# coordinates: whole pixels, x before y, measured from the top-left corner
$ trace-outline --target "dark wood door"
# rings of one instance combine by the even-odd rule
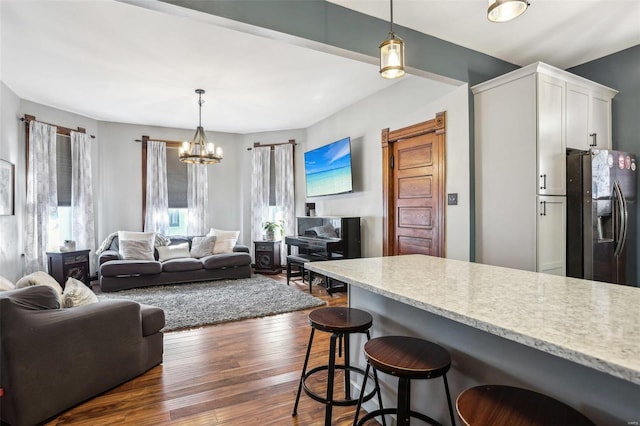
[[[384,196],[386,202],[384,224],[385,239],[383,251],[384,255],[423,254],[443,257],[445,253],[444,230],[445,186],[445,130],[444,113],[440,113],[432,120],[394,131],[383,130],[383,134]]]

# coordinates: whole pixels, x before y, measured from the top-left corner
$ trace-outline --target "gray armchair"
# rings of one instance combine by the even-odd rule
[[[0,399],[1,420],[12,425],[28,425],[42,422],[86,400],[133,378],[161,363],[163,354],[163,334],[160,330],[165,326],[164,310],[124,300],[112,300],[61,310],[55,290],[47,286],[33,286],[18,290],[0,292],[0,385],[4,394]]]

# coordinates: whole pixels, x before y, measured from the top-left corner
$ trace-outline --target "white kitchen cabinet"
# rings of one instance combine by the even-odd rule
[[[567,83],[566,92],[566,142],[567,148],[586,150],[595,147],[602,149],[612,149],[611,138],[611,103],[613,94],[597,86],[591,88],[581,85]]]
[[[537,227],[537,271],[540,272],[564,276],[566,273],[566,197],[562,196],[538,196]]]
[[[589,134],[598,133],[598,146],[602,148],[601,142],[610,145],[610,118],[611,98],[618,92],[543,63],[536,63],[473,87],[475,123],[475,222],[476,260],[481,263],[558,274],[565,274],[566,208],[566,147],[588,149],[590,141]],[[568,143],[571,134],[585,134],[579,142]],[[541,216],[540,205],[546,206],[546,214]]]

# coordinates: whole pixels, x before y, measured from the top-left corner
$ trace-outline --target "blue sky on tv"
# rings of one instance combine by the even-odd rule
[[[312,174],[335,169],[346,167],[350,165],[350,140],[348,137],[332,143],[312,150],[305,153],[305,166],[306,174]]]

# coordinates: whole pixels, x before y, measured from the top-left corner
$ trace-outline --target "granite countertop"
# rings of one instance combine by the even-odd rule
[[[640,385],[640,288],[610,284],[421,255],[400,256],[307,263],[306,267],[316,272],[438,315],[537,349]]]

